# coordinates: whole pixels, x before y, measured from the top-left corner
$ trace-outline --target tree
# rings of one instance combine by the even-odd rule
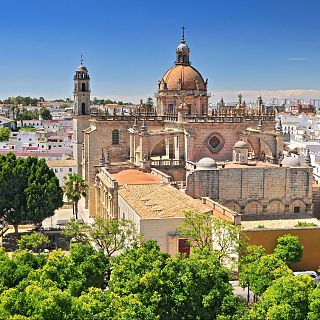
[[[173,258],[166,253],[161,252],[159,247],[155,242],[149,241],[139,246],[134,247],[126,251],[120,256],[115,258],[113,270],[108,291],[121,297],[137,297],[142,304],[148,306],[151,313],[157,315],[159,320],[190,319],[216,319],[218,315],[232,316],[236,315],[238,303],[232,292],[232,288],[229,282],[230,272],[221,265],[214,252],[206,250],[195,250],[187,259],[184,255]]]
[[[42,222],[46,218],[54,214],[54,210],[62,206],[63,192],[59,185],[59,181],[56,177],[53,171],[49,169],[44,159],[39,160],[35,157],[17,158],[14,154],[10,153],[6,156],[0,156],[0,217],[14,226],[16,234],[18,231],[18,224],[33,223],[37,224]]]
[[[185,211],[185,216],[182,225],[177,230],[180,236],[186,237],[192,248],[204,249],[205,248],[211,251],[214,250],[218,256],[220,262],[225,261],[232,261],[234,256],[237,254],[244,244],[244,242],[240,237],[240,228],[224,220],[216,218],[211,214],[188,211]]]
[[[50,242],[49,238],[45,235],[42,233],[33,233],[29,235],[23,235],[19,241],[18,239],[18,245],[20,249],[24,249],[31,250],[34,252],[44,251],[43,250]]]
[[[75,214],[75,218],[78,219],[78,205],[79,201],[81,198],[86,196],[87,185],[83,179],[79,174],[74,173],[70,173],[67,177],[65,177],[64,191],[66,196],[68,200],[73,202],[73,209]]]
[[[266,291],[262,294],[260,301],[255,304],[250,314],[250,319],[288,320],[306,320],[309,309],[309,297],[313,290],[314,282],[309,276],[301,276],[295,277],[292,275],[288,275],[275,280]]]
[[[276,279],[285,276],[292,275],[292,272],[285,263],[272,254],[264,255],[259,259],[252,263],[250,270],[252,272],[249,276],[249,282],[251,285],[251,289],[256,296],[261,296],[272,283]]]
[[[9,140],[10,134],[10,129],[6,127],[2,127],[4,128],[0,128],[0,142],[7,141]]]
[[[260,258],[265,255],[265,251],[263,247],[261,246],[247,246],[245,251],[243,252],[241,257],[239,261],[239,283],[242,288],[248,287],[247,301],[249,302],[250,296],[250,289],[252,279],[254,282],[254,278],[253,275],[255,274],[255,270],[257,261],[259,261]]]
[[[111,257],[114,253],[119,252],[126,248],[130,247],[134,244],[140,242],[140,236],[137,231],[133,222],[125,219],[107,219],[97,218],[92,225],[82,224],[76,221],[72,220],[69,221],[63,233],[68,237],[80,243],[94,243],[95,246],[103,251],[107,257]]]
[[[101,249],[108,256],[106,257],[111,257],[114,253],[119,252],[125,248],[129,248],[132,244],[140,241],[140,236],[137,232],[134,222],[129,220],[121,219],[114,219],[114,220],[98,218],[92,225],[89,232],[90,237],[97,247]]]
[[[309,296],[309,311],[307,319],[310,320],[316,320],[320,319],[320,286],[317,286],[311,293]]]
[[[44,107],[41,107],[40,111],[40,115],[43,120],[51,120],[52,118],[52,116],[50,110]]]
[[[298,236],[290,235],[291,234],[287,234],[282,236],[277,239],[277,244],[274,250],[274,255],[283,261],[288,265],[290,265],[294,263],[299,261],[301,259],[303,252],[303,244],[302,246],[300,242]]]

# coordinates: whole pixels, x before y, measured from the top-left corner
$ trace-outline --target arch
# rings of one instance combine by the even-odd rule
[[[120,134],[118,129],[114,129],[112,132],[112,145],[118,145],[120,142]]]
[[[85,115],[86,113],[86,107],[85,103],[82,103],[81,105],[81,109],[82,115]]]
[[[81,91],[84,91],[82,92],[86,91],[86,85],[87,84],[83,83],[81,85]]]
[[[224,205],[228,208],[238,213],[240,213],[241,209],[241,207],[237,201],[226,201]]]
[[[283,202],[282,201],[278,199],[274,199],[274,200],[269,201],[267,208],[267,213],[270,214],[283,214],[285,211],[285,207]]]
[[[248,201],[245,206],[245,214],[250,215],[257,214],[261,214],[262,212],[262,206],[258,201],[252,200],[253,201]]]
[[[163,138],[154,145],[150,152],[150,156],[153,157],[157,157],[161,156],[161,157],[166,155],[166,142],[165,138]]]
[[[301,199],[293,199],[295,200],[291,201],[289,208],[289,212],[292,213],[298,214],[299,213],[305,213],[306,211],[306,206],[305,202]]]

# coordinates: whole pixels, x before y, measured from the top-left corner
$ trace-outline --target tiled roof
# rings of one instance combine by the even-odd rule
[[[139,184],[156,183],[160,181],[160,179],[158,176],[148,173],[143,172],[138,170],[130,169],[126,170],[124,170],[118,173],[112,175],[118,182],[120,184]]]
[[[168,184],[162,184],[150,184],[126,185],[121,189],[119,190],[119,194],[135,211],[142,219],[153,218],[170,218],[183,217],[185,209],[199,212],[212,212],[212,208],[207,205],[203,204],[201,200],[195,199],[189,196]]]

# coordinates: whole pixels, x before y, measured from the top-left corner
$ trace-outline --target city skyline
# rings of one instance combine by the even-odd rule
[[[320,43],[317,32],[320,22],[316,19],[320,4],[315,1],[309,1],[307,6],[300,1],[247,1],[230,1],[226,3],[205,1],[199,6],[193,5],[192,1],[176,2],[163,1],[159,3],[139,1],[133,3],[129,1],[109,2],[96,0],[88,7],[86,1],[58,1],[50,3],[34,0],[27,3],[16,0],[2,4],[4,14],[0,23],[3,48],[0,53],[2,64],[2,76],[0,80],[0,99],[18,95],[43,96],[48,99],[70,97],[72,93],[72,77],[75,69],[80,63],[80,54],[84,55],[84,63],[88,68],[92,81],[92,97],[105,98],[135,102],[153,95],[157,90],[157,82],[173,64],[175,57],[175,50],[180,41],[182,25],[186,27],[186,41],[191,50],[191,62],[209,81],[208,89],[213,95],[212,102],[219,100],[222,96],[227,100],[235,100],[237,93],[242,92],[245,99],[252,100],[258,95],[268,98],[320,98],[318,74],[320,70]]]

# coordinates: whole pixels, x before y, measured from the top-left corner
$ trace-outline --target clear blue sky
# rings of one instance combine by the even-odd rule
[[[320,0],[204,0],[200,1],[150,0],[85,0],[1,0],[0,33],[1,44],[0,55],[1,61],[0,98],[15,95],[43,96],[47,98],[65,98],[72,95],[72,79],[74,70],[80,63],[80,52],[83,54],[92,79],[92,95],[100,97],[121,98],[131,97],[135,99],[153,94],[157,89],[157,82],[168,68],[172,67],[175,57],[175,48],[179,44],[182,26],[186,26],[186,39],[191,51],[191,62],[208,79],[210,91],[304,89],[320,89]]]

